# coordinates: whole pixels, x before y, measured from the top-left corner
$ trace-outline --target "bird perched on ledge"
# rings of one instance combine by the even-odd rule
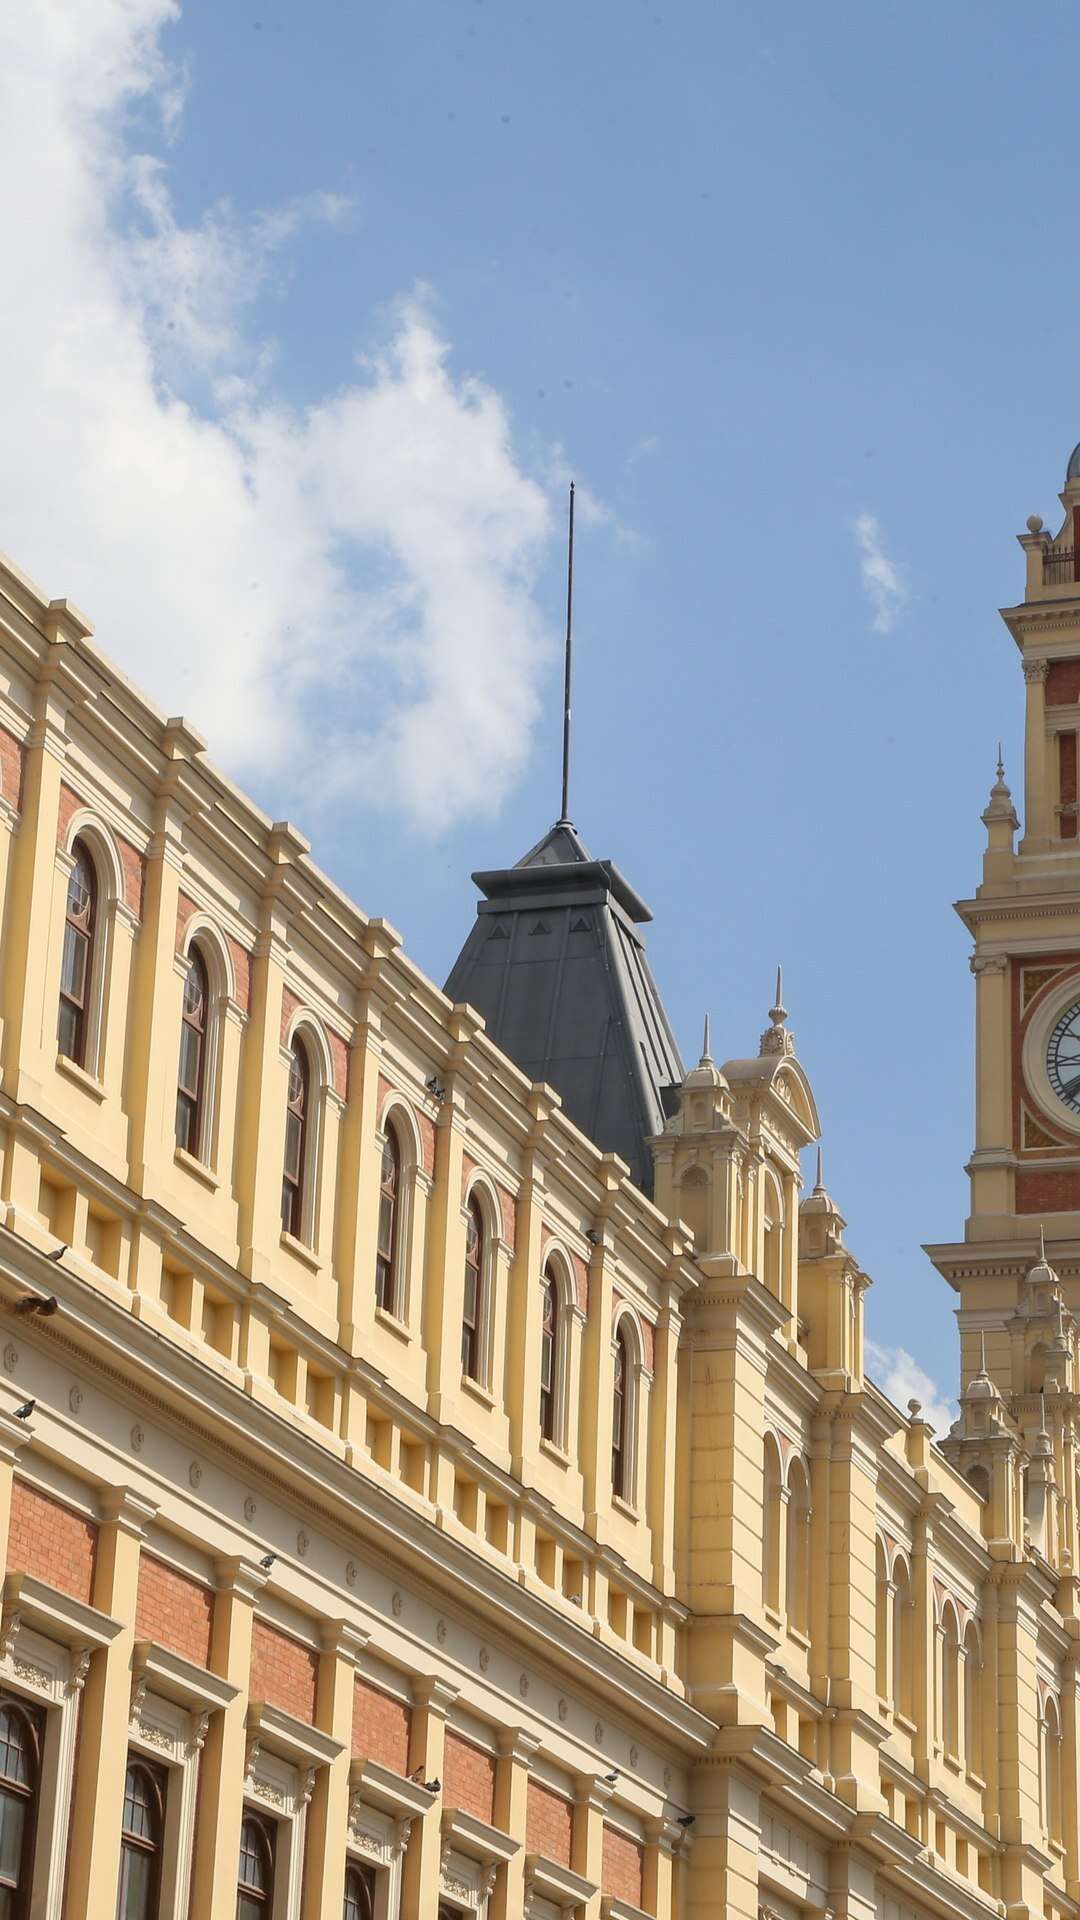
[[[50,1317],[58,1311],[59,1303],[56,1297],[29,1293],[21,1296],[9,1306],[9,1310],[24,1316],[33,1315],[40,1317]]]

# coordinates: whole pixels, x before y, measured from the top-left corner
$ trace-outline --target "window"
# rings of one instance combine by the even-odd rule
[[[300,1240],[304,1237],[304,1185],[305,1181],[310,1077],[307,1055],[302,1041],[298,1038],[292,1042],[289,1070],[284,1161],[282,1188],[282,1229]]]
[[[93,863],[85,844],[77,840],[73,849],[73,866],[68,886],[62,957],[58,1028],[59,1051],[80,1066],[86,1066],[86,1059],[97,913],[97,880]]]
[[[473,1198],[469,1201],[467,1218],[461,1353],[462,1372],[469,1380],[480,1381],[483,1371],[482,1334],[485,1239],[484,1223],[478,1200]]]
[[[894,1560],[893,1573],[892,1694],[895,1711],[910,1720],[913,1714],[914,1700],[914,1631],[913,1598],[910,1572],[906,1561],[899,1557]]]
[[[0,1920],[23,1920],[29,1912],[32,1872],[32,1853],[38,1789],[43,1716],[40,1711],[9,1696],[0,1700]]]
[[[152,1920],[158,1910],[166,1778],[164,1770],[134,1757],[129,1763],[125,1783],[117,1920]]]
[[[612,1489],[614,1495],[626,1498],[629,1478],[629,1439],[628,1432],[630,1363],[625,1332],[621,1327],[616,1334],[614,1361],[612,1428]]]
[[[786,1527],[786,1607],[789,1628],[806,1635],[809,1625],[809,1545],[810,1499],[809,1481],[802,1460],[794,1459],[789,1470]]]
[[[375,1883],[373,1871],[366,1866],[350,1865],[347,1871],[345,1893],[343,1920],[374,1920]]]
[[[970,1621],[965,1632],[964,1647],[964,1759],[968,1772],[980,1776],[982,1772],[982,1714],[981,1691],[982,1663],[979,1633],[974,1621]]]
[[[540,1424],[542,1436],[549,1441],[555,1441],[557,1418],[557,1391],[559,1359],[559,1304],[557,1283],[549,1269],[544,1275],[542,1287],[542,1319],[540,1397]]]
[[[203,1113],[206,1066],[205,1061],[209,992],[206,966],[197,948],[192,947],[184,985],[176,1113],[176,1141],[178,1146],[197,1158],[205,1157],[203,1134]]]
[[[941,1629],[941,1734],[946,1754],[959,1759],[960,1730],[958,1704],[959,1658],[959,1633],[957,1616],[951,1604],[946,1604]]]
[[[377,1305],[390,1314],[397,1315],[400,1311],[398,1295],[400,1240],[401,1158],[397,1135],[392,1124],[388,1124],[382,1155],[378,1225],[376,1280]]]
[[[241,1832],[238,1881],[237,1920],[268,1920],[273,1908],[274,1878],[274,1823],[250,1812],[245,1812]]]
[[[781,1597],[780,1588],[782,1504],[782,1474],[779,1451],[775,1437],[767,1433],[764,1444],[764,1516],[762,1574],[762,1596],[764,1605],[775,1613],[779,1612]]]

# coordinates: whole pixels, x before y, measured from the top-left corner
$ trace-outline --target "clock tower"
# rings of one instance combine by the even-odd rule
[[[976,1003],[976,1107],[970,1207],[963,1243],[926,1249],[960,1297],[963,1391],[986,1374],[1009,1401],[1038,1391],[1043,1418],[1041,1338],[1031,1312],[1033,1270],[1050,1265],[1065,1321],[1080,1316],[1080,839],[1078,835],[1078,735],[1080,731],[1080,446],[1070,458],[1061,499],[1065,518],[1053,535],[1034,514],[1018,539],[1027,559],[1024,599],[1001,613],[1018,651],[1026,702],[1022,833],[1001,763],[982,818],[988,832],[981,885],[956,908],[972,936]],[[1075,1328],[1068,1331],[1075,1365]]]

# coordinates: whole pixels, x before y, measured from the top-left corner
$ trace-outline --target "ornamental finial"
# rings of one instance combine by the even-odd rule
[[[783,1003],[783,979],[782,966],[777,966],[775,1002],[769,1013],[771,1025],[761,1036],[760,1051],[762,1056],[774,1053],[791,1056],[794,1052],[794,1038],[785,1028],[787,1011]]]

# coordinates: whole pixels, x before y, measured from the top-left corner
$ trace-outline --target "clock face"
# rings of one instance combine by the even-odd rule
[[[1051,1086],[1058,1097],[1073,1114],[1080,1115],[1080,1004],[1075,1004],[1064,1012],[1053,1029],[1047,1045],[1047,1073]]]

